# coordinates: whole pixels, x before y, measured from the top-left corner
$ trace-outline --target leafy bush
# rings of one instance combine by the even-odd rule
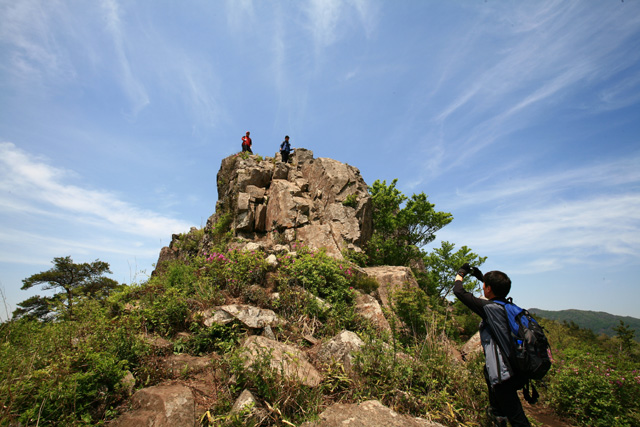
[[[184,352],[196,356],[201,356],[215,352],[221,354],[227,353],[235,348],[242,335],[239,323],[234,322],[224,325],[214,323],[211,327],[207,327],[195,322],[191,326],[191,330],[192,336],[186,339],[180,339],[174,346],[174,351],[180,353]]]
[[[88,301],[76,307],[77,320],[55,323],[43,323],[32,321],[8,322],[2,325],[2,342],[0,346],[0,404],[2,408],[2,419],[29,425],[95,425],[106,418],[111,410],[124,396],[123,386],[120,382],[128,370],[144,356],[147,348],[137,337],[139,325],[127,318],[107,320],[105,309],[96,301]]]
[[[261,252],[231,250],[225,253],[216,252],[209,254],[205,254],[204,267],[201,274],[211,279],[213,285],[228,290],[231,295],[238,298],[248,287],[254,284],[263,285],[268,266]]]
[[[292,287],[299,286],[322,298],[326,298],[333,302],[343,299],[349,299],[349,277],[353,274],[349,268],[344,266],[337,260],[328,256],[324,250],[316,252],[303,248],[298,251],[297,257],[285,256],[279,259],[281,266],[279,272],[281,285]]]
[[[186,322],[189,312],[189,308],[186,299],[186,293],[182,290],[178,288],[170,288],[159,294],[147,294],[148,300],[144,302],[143,316],[149,331],[155,332],[161,335],[170,336],[182,331],[186,328]]]
[[[640,403],[637,398],[640,394],[640,373],[637,366],[625,366],[624,361],[618,359],[611,355],[597,354],[578,351],[571,351],[558,354],[561,358],[554,366],[550,378],[547,396],[553,406],[561,413],[574,419],[579,422],[593,426],[634,426],[640,424]]]

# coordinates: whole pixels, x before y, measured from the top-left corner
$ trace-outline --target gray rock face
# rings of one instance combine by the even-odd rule
[[[308,422],[304,423],[299,427],[340,427],[344,426],[355,427],[445,427],[440,424],[422,419],[399,414],[375,400],[363,402],[359,404],[334,404],[327,408],[320,416],[320,420],[315,422]]]
[[[195,425],[197,418],[195,410],[195,402],[192,391],[187,387],[179,385],[160,385],[139,390],[132,397],[133,410],[124,414],[114,421],[112,425],[118,427],[138,427],[143,426],[166,427],[191,427]]]
[[[245,389],[236,400],[229,414],[235,414],[243,412],[247,412],[246,417],[249,418],[253,418],[256,424],[258,425],[267,418],[268,414],[261,406],[253,394],[247,389]]]
[[[324,158],[314,159],[311,151],[298,148],[292,158],[292,164],[277,162],[272,158],[261,159],[257,156],[250,156],[244,160],[241,156],[232,156],[224,159],[218,174],[218,200],[215,214],[208,220],[205,230],[214,226],[218,218],[225,212],[231,212],[233,217],[232,227],[238,237],[261,242],[267,247],[299,241],[313,249],[325,248],[330,255],[339,258],[343,249],[361,250],[361,246],[369,239],[372,233],[372,207],[366,184],[357,168],[331,159]],[[169,258],[175,254],[164,248],[161,256]]]

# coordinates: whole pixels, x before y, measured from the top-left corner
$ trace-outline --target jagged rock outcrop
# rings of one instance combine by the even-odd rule
[[[269,158],[260,161],[258,156],[234,156],[224,159],[218,175],[218,190],[219,198],[216,208],[216,214],[207,224],[208,228],[223,213],[231,212],[233,217],[233,228],[238,236],[254,241],[260,241],[272,246],[279,243],[291,244],[297,240],[313,249],[325,248],[332,256],[340,257],[342,249],[360,250],[362,244],[370,238],[372,231],[371,204],[366,184],[356,168],[332,159],[324,158],[314,159],[311,151],[298,148],[292,157],[292,164],[281,163]]]
[[[372,235],[372,204],[366,185],[357,168],[330,158],[315,158],[310,150],[298,148],[291,157],[291,164],[286,164],[269,157],[264,159],[256,155],[234,155],[223,159],[217,177],[218,199],[215,212],[208,220],[202,234],[194,228],[187,235],[173,235],[170,246],[162,248],[157,265],[161,266],[163,262],[180,258],[186,250],[204,253],[212,247],[211,236],[218,221],[226,215],[231,215],[231,228],[236,237],[259,244],[266,249],[281,245],[291,247],[296,241],[312,249],[325,249],[332,257],[341,258],[343,249],[359,251]]]
[[[324,412],[320,414],[320,420],[313,422],[305,422],[299,427],[340,427],[348,425],[350,427],[445,427],[440,424],[423,419],[399,414],[375,400],[371,400],[356,404],[334,404],[327,408]]]

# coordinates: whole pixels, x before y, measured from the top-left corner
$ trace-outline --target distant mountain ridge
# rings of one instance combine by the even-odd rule
[[[640,342],[640,319],[628,316],[620,316],[598,311],[589,311],[573,309],[555,311],[551,311],[533,308],[528,311],[536,315],[550,320],[573,322],[582,328],[590,329],[597,334],[604,334],[611,337],[617,335],[613,328],[619,325],[621,320],[635,331],[635,340]]]

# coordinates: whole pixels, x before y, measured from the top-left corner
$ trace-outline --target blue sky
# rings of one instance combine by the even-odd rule
[[[640,5],[639,1],[367,1],[363,0],[285,1],[128,1],[0,0],[0,286],[5,298],[5,312],[38,291],[20,291],[21,279],[50,268],[53,257],[70,255],[76,262],[107,261],[116,280],[127,283],[143,281],[172,234],[203,226],[216,207],[216,175],[222,158],[239,151],[242,134],[250,129],[255,153],[272,157],[286,133],[294,146],[312,149],[316,157],[330,157],[358,167],[367,183],[398,178],[398,187],[407,195],[424,191],[437,209],[453,213],[454,221],[438,233],[434,246],[444,239],[489,257],[482,270],[502,269],[513,278],[513,300],[523,306],[555,310],[574,308],[640,317]]]

